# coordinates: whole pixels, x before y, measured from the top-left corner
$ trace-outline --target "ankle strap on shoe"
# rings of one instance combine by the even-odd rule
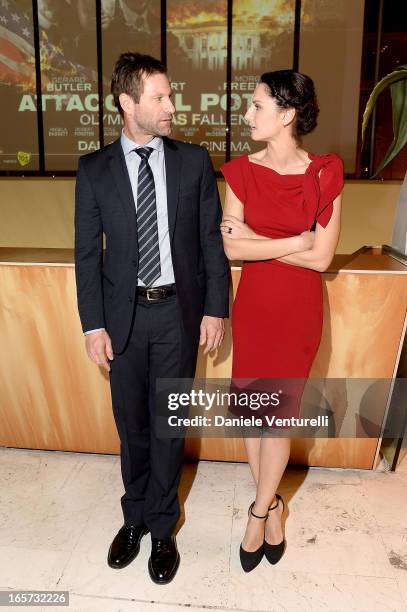
[[[267,514],[263,516],[257,515],[255,513],[254,514],[252,509],[253,509],[255,502],[254,500],[250,506],[249,510],[251,515],[256,518],[260,519],[264,519],[268,517],[268,512]]]
[[[268,508],[268,512],[269,511],[276,509],[278,507],[280,500],[282,501],[281,495],[277,494],[275,496],[277,500],[276,504],[275,505]]]

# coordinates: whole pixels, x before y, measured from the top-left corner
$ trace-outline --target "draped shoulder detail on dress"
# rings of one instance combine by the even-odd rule
[[[319,156],[312,156],[312,161],[307,170],[304,177],[304,197],[307,204],[309,228],[313,225],[316,220],[319,224],[325,228],[328,224],[333,212],[333,202],[340,193],[343,187],[344,181],[344,171],[342,158],[335,154],[327,154]]]
[[[220,169],[226,181],[238,199],[244,204],[245,204],[247,197],[247,170],[245,160],[245,156],[241,156],[222,165]]]

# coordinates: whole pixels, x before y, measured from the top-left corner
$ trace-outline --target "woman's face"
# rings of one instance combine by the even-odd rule
[[[250,127],[252,140],[263,141],[274,140],[284,129],[286,122],[287,114],[292,114],[292,109],[283,110],[278,107],[274,98],[268,94],[269,90],[265,84],[259,83],[255,89],[250,107],[245,115],[245,119]]]

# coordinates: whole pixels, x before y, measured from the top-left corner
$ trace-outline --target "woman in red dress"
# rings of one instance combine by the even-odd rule
[[[315,129],[318,109],[313,82],[309,77],[291,70],[281,70],[263,74],[255,90],[252,102],[245,117],[250,127],[253,140],[266,142],[266,148],[252,155],[245,155],[223,165],[221,169],[227,182],[225,208],[221,227],[225,251],[230,260],[243,260],[241,277],[232,313],[233,353],[232,380],[245,379],[307,378],[320,342],[323,319],[323,300],[321,274],[330,264],[338,242],[340,227],[341,192],[343,185],[343,162],[336,154],[316,155],[305,151],[301,145],[301,137]],[[264,556],[274,565],[284,553],[285,543],[281,522],[285,504],[276,491],[289,459],[290,437],[270,437],[244,438],[250,468],[256,485],[256,497],[249,509],[249,519],[240,551],[241,564],[245,571],[252,571]],[[292,402],[288,416],[298,416],[299,402]]]

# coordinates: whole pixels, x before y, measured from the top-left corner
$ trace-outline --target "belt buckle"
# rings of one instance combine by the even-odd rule
[[[146,296],[148,301],[154,301],[154,298],[152,297],[150,297],[150,292],[154,291],[154,289],[152,288],[147,288],[146,292]]]

